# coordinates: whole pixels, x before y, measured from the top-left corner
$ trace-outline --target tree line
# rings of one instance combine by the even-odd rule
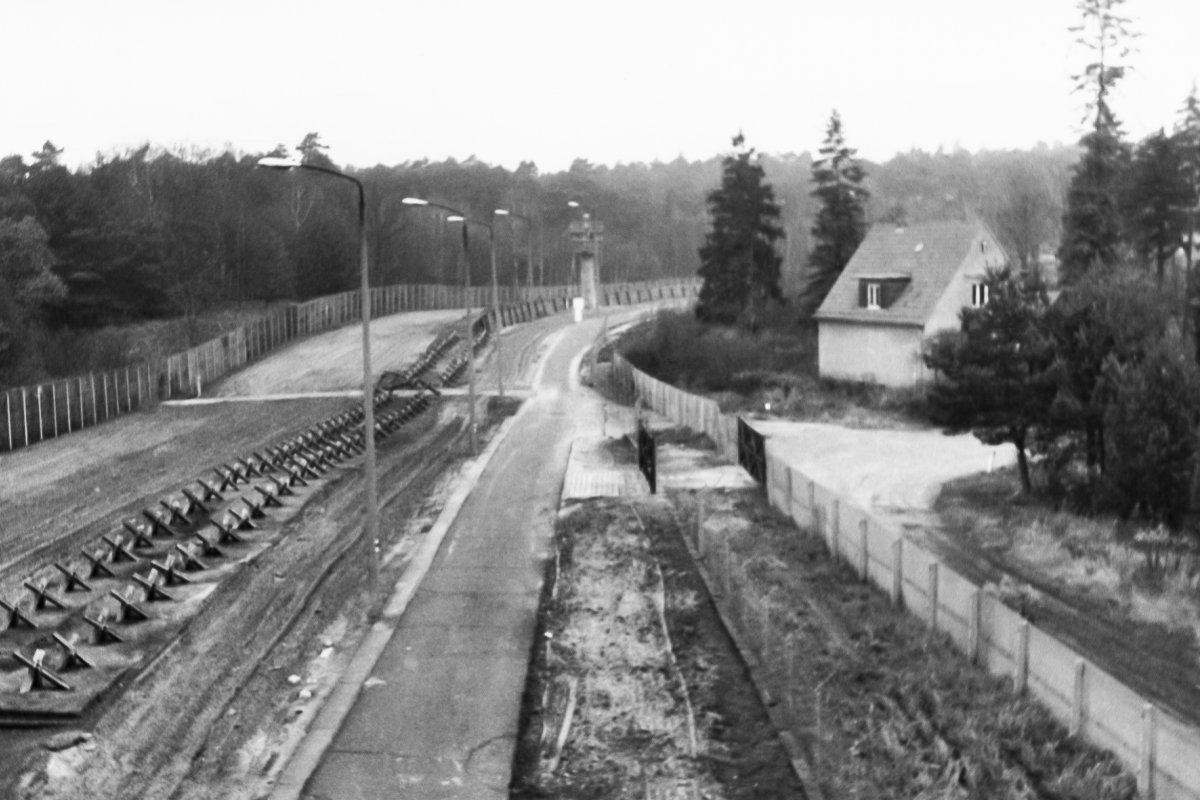
[[[74,171],[62,165],[63,152],[47,141],[39,150],[0,158],[0,385],[33,381],[52,372],[90,368],[70,359],[81,348],[49,344],[103,327],[169,317],[192,317],[233,304],[301,299],[354,288],[358,269],[354,191],[348,184],[303,172],[280,174],[253,168],[262,154],[169,151],[149,146],[101,157]],[[460,208],[488,222],[495,207],[534,218],[533,270],[523,220],[495,218],[500,281],[509,283],[566,283],[572,280],[566,227],[577,212],[566,204],[575,199],[606,226],[601,267],[605,280],[636,280],[695,275],[700,265],[698,251],[710,221],[705,194],[721,174],[722,158],[601,166],[578,158],[567,170],[543,175],[532,162],[511,170],[475,160],[418,161],[359,169],[332,164],[315,132],[293,148],[279,147],[273,154],[296,152],[304,159],[345,171],[363,182],[367,195],[367,233],[371,283],[462,282],[456,239],[439,215],[400,204],[410,194]],[[1036,203],[1057,208],[1076,148],[1043,146],[1028,152],[908,152],[879,165],[866,162],[867,218],[922,220],[979,212],[1003,232],[1010,182],[1025,183]],[[758,156],[780,206],[779,255],[783,294],[795,296],[806,282],[817,202],[811,195],[812,156],[802,153]],[[469,277],[475,284],[491,280],[485,237],[473,230]],[[1053,241],[1054,230],[1025,234],[1040,245]]]

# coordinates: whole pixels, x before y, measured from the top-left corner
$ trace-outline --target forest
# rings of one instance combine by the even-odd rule
[[[63,152],[47,140],[37,151],[0,158],[0,386],[14,386],[51,376],[126,363],[129,354],[80,346],[98,330],[169,318],[192,320],[216,310],[306,298],[355,288],[358,275],[355,188],[349,183],[306,171],[282,173],[254,168],[260,156],[297,154],[307,162],[344,171],[364,184],[371,284],[462,282],[457,235],[440,213],[400,203],[408,195],[464,209],[473,218],[493,223],[501,284],[566,283],[572,280],[566,229],[583,209],[605,224],[602,279],[620,281],[695,275],[709,219],[704,197],[719,180],[722,158],[600,166],[578,158],[566,171],[544,174],[528,161],[513,170],[475,160],[417,161],[363,168],[333,164],[318,133],[308,133],[294,149],[281,145],[269,154],[170,151],[149,145],[121,154],[100,155],[75,171],[62,165]],[[1031,151],[902,153],[882,164],[865,163],[869,221],[917,221],[977,215],[989,223],[1023,262],[1057,240],[1062,201],[1079,148],[1041,145]],[[803,283],[817,201],[813,198],[811,154],[761,155],[761,163],[782,207],[784,294],[793,296]],[[470,279],[474,285],[491,280],[486,230],[471,226]],[[532,219],[492,216],[498,207]]]

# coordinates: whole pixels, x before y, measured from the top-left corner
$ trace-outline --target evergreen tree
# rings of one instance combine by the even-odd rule
[[[1122,211],[1130,239],[1136,251],[1145,263],[1153,264],[1159,283],[1163,280],[1165,266],[1179,247],[1187,226],[1189,209],[1192,204],[1192,190],[1185,172],[1179,140],[1160,131],[1141,141],[1134,153],[1122,199]]]
[[[1197,411],[1194,399],[1200,391],[1200,372],[1176,337],[1166,336],[1150,346],[1141,360],[1135,363],[1108,362],[1104,376],[1111,397],[1105,411],[1109,470],[1101,490],[1125,518],[1140,509],[1143,518],[1178,529],[1190,508],[1192,480],[1197,466]]]
[[[1190,275],[1195,251],[1195,230],[1200,221],[1200,96],[1197,91],[1197,87],[1194,83],[1180,113],[1180,119],[1176,127],[1175,138],[1178,144],[1180,163],[1183,177],[1188,187],[1190,204],[1186,214],[1186,232],[1184,240],[1187,267]]]
[[[772,187],[765,182],[764,171],[751,148],[743,148],[744,138],[740,132],[733,140],[735,152],[723,159],[722,187],[709,193],[707,199],[711,220],[711,228],[699,252],[701,263],[699,273],[703,279],[696,310],[697,315],[702,321],[728,323],[742,319],[754,332],[768,298],[783,302],[779,283],[781,258],[776,252],[774,243],[785,235],[779,223],[780,211]]]
[[[866,174],[855,157],[856,151],[846,145],[839,113],[834,109],[827,128],[825,141],[819,151],[821,158],[812,164],[812,180],[817,186],[810,194],[822,203],[811,231],[815,244],[808,261],[812,270],[800,301],[801,315],[810,315],[819,306],[863,239],[866,229],[864,206],[869,194],[862,184]]]
[[[928,393],[932,418],[950,433],[970,431],[985,444],[1012,443],[1017,451],[1020,480],[1025,493],[1032,489],[1026,450],[1036,429],[1046,422],[1055,391],[1053,342],[1043,329],[1050,302],[1041,284],[1014,275],[1007,268],[987,274],[988,301],[982,308],[963,308],[960,329],[935,336],[927,347],[923,360],[938,376]]]
[[[1130,53],[1129,41],[1136,36],[1128,28],[1129,20],[1117,13],[1124,0],[1081,0],[1079,7],[1083,22],[1070,30],[1079,34],[1078,42],[1093,52],[1092,59],[1081,74],[1075,75],[1076,90],[1088,94],[1086,119],[1091,118],[1092,130],[1080,140],[1084,153],[1074,172],[1068,193],[1059,252],[1062,281],[1072,283],[1094,266],[1110,267],[1117,263],[1121,238],[1118,205],[1119,186],[1129,152],[1121,141],[1119,125],[1108,103],[1109,93],[1127,70],[1119,61]]]

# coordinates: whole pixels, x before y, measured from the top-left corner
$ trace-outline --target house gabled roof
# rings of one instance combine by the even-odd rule
[[[900,227],[890,224],[875,224],[869,231],[815,314],[816,319],[858,321],[886,324],[924,325],[953,277],[968,255],[975,240],[982,234],[994,242],[986,227],[977,222],[943,221]],[[909,283],[889,307],[880,310],[860,307],[859,285],[862,280],[891,278],[907,276]]]

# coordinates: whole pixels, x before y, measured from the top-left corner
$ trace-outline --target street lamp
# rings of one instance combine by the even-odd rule
[[[370,348],[370,315],[371,305],[368,266],[368,253],[365,226],[365,196],[363,184],[356,178],[338,171],[288,158],[268,156],[259,159],[256,166],[261,168],[283,171],[299,169],[314,171],[352,182],[356,186],[358,194],[358,214],[357,218],[360,261],[363,376],[362,380],[366,485],[366,521],[364,533],[369,550],[368,555],[369,574],[372,592],[379,587],[379,565],[376,553],[379,537],[373,385]]]
[[[495,338],[498,396],[504,398],[502,353],[501,349],[501,333],[502,323],[500,313],[496,257],[495,234],[493,225],[482,220],[472,219],[460,214],[460,215],[448,217],[446,221],[462,221],[464,225],[464,233],[467,225],[473,223],[487,228],[489,235],[489,250],[492,281],[493,315],[496,327]]]
[[[477,452],[475,408],[474,340],[471,321],[469,245],[469,240],[465,213],[457,209],[438,203],[415,197],[404,197],[401,201],[403,205],[433,207],[448,213],[447,222],[463,222],[461,241],[461,254],[464,276],[465,340],[468,356],[468,373],[469,437],[472,454]],[[494,271],[494,247],[493,249],[493,273]]]
[[[533,276],[534,272],[533,259],[533,221],[530,217],[510,211],[506,209],[495,209],[493,213],[497,216],[508,217],[511,231],[511,219],[515,217],[522,220],[526,223],[528,235],[527,240],[528,252],[527,250],[527,257],[528,285],[531,289],[534,283]]]

